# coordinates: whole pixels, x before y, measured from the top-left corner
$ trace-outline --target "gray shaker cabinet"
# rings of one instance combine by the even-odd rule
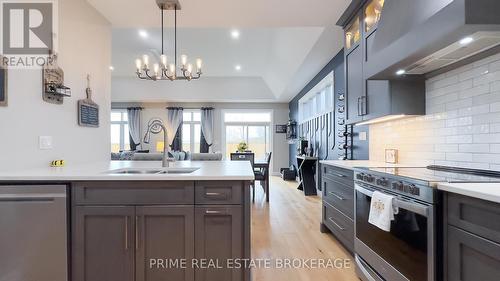
[[[194,256],[194,211],[192,207],[187,206],[138,206],[136,209],[136,272],[136,281],[194,281],[194,271],[190,264]],[[158,259],[169,260],[173,261],[173,266],[164,267],[159,265]],[[186,266],[181,266],[181,260],[186,260]]]
[[[500,204],[451,193],[446,193],[445,208],[446,213],[445,240],[445,280],[452,281],[495,281],[500,279]]]
[[[364,82],[362,69],[363,65],[363,54],[361,45],[358,45],[347,54],[345,58],[346,80],[347,104],[347,123],[355,123],[363,120],[363,116],[366,112],[366,99],[363,87]]]
[[[72,270],[73,281],[133,281],[135,264],[134,257],[135,252],[134,247],[134,221],[135,207],[129,207],[85,206],[79,206],[74,209],[73,235]]]
[[[243,227],[242,222],[243,215],[241,206],[197,206],[195,209],[195,225],[196,229],[195,240],[195,255],[198,260],[203,259],[210,261],[215,262],[217,267],[226,267],[228,259],[243,256]],[[220,268],[216,269],[210,267],[205,269],[201,268],[196,270],[196,281],[226,281],[243,280],[243,270],[236,268]]]

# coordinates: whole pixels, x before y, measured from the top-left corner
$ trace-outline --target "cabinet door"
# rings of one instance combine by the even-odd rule
[[[134,223],[135,207],[111,207],[89,206],[74,207],[72,269],[73,281],[133,281],[135,264],[134,259]]]
[[[363,88],[363,84],[364,82],[362,69],[363,61],[363,55],[361,46],[356,46],[351,52],[347,54],[345,59],[346,75],[346,79],[347,107],[347,122],[351,124],[361,121],[363,115],[365,111],[363,107],[366,103]]]
[[[135,245],[136,251],[136,281],[190,281],[194,280],[194,271],[191,265],[191,262],[194,256],[194,206],[158,206],[156,207],[136,207],[135,227],[136,237]]]
[[[447,275],[449,281],[474,281],[478,280],[485,281],[494,281],[499,280],[500,272],[500,244],[496,243],[462,230],[448,224],[447,253],[447,262],[448,260]]]
[[[198,261],[205,261],[208,263],[204,266],[200,264],[202,268],[196,269],[195,273],[196,277],[196,281],[239,281],[243,280],[243,269],[227,268],[227,264],[228,260],[239,258],[243,258],[243,219],[241,206],[217,206],[209,207],[205,206],[195,207],[195,223],[196,227],[195,242],[195,254]]]

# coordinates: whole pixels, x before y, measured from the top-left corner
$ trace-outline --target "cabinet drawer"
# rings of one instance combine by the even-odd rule
[[[448,223],[457,227],[491,240],[500,243],[500,204],[451,193],[447,193],[448,205]]]
[[[323,199],[345,214],[349,218],[353,219],[354,211],[354,188],[328,179],[323,179]]]
[[[244,187],[241,181],[221,181],[217,182],[211,181],[202,181],[196,182],[195,195],[195,204],[226,204],[237,205],[242,204],[243,200],[242,191]]]
[[[354,252],[354,221],[347,217],[334,207],[327,202],[323,201],[323,222],[330,230],[344,245],[349,251]]]
[[[351,170],[344,169],[330,166],[326,165],[322,165],[322,177],[325,178],[333,179],[333,180],[341,182],[347,185],[354,185],[354,172]]]
[[[449,281],[474,281],[478,280],[485,281],[494,281],[499,280],[500,272],[500,244],[488,240],[452,226],[448,225],[447,256],[447,276]]]
[[[134,182],[80,182],[73,184],[72,194],[74,202],[79,205],[94,205],[98,204],[115,205],[141,205],[170,204],[194,204],[194,182],[190,181]]]

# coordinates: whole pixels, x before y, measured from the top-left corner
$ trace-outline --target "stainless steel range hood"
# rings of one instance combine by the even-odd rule
[[[367,79],[395,79],[397,70],[403,70],[408,74],[425,74],[457,63],[467,58],[493,48],[500,45],[500,0],[386,0],[373,42],[371,60],[364,67],[365,74]]]

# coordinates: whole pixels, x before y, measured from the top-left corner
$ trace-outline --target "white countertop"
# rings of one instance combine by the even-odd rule
[[[412,165],[392,164],[383,162],[367,160],[321,160],[320,163],[322,164],[334,166],[347,169],[352,169],[358,167],[370,168],[385,167],[407,167]]]
[[[500,183],[442,183],[438,185],[438,189],[443,191],[450,192],[476,198],[494,202],[500,203]]]
[[[129,168],[138,169],[162,169],[160,161],[111,161],[109,162],[70,166],[55,168],[49,167],[45,168],[7,171],[0,171],[0,181],[84,181],[91,180],[118,181],[123,180],[127,181],[140,180],[154,181],[171,180],[254,180],[254,174],[250,163],[246,161],[179,161],[170,163],[170,167],[192,167],[200,168],[192,173],[182,174],[109,174],[109,170],[116,170]]]

